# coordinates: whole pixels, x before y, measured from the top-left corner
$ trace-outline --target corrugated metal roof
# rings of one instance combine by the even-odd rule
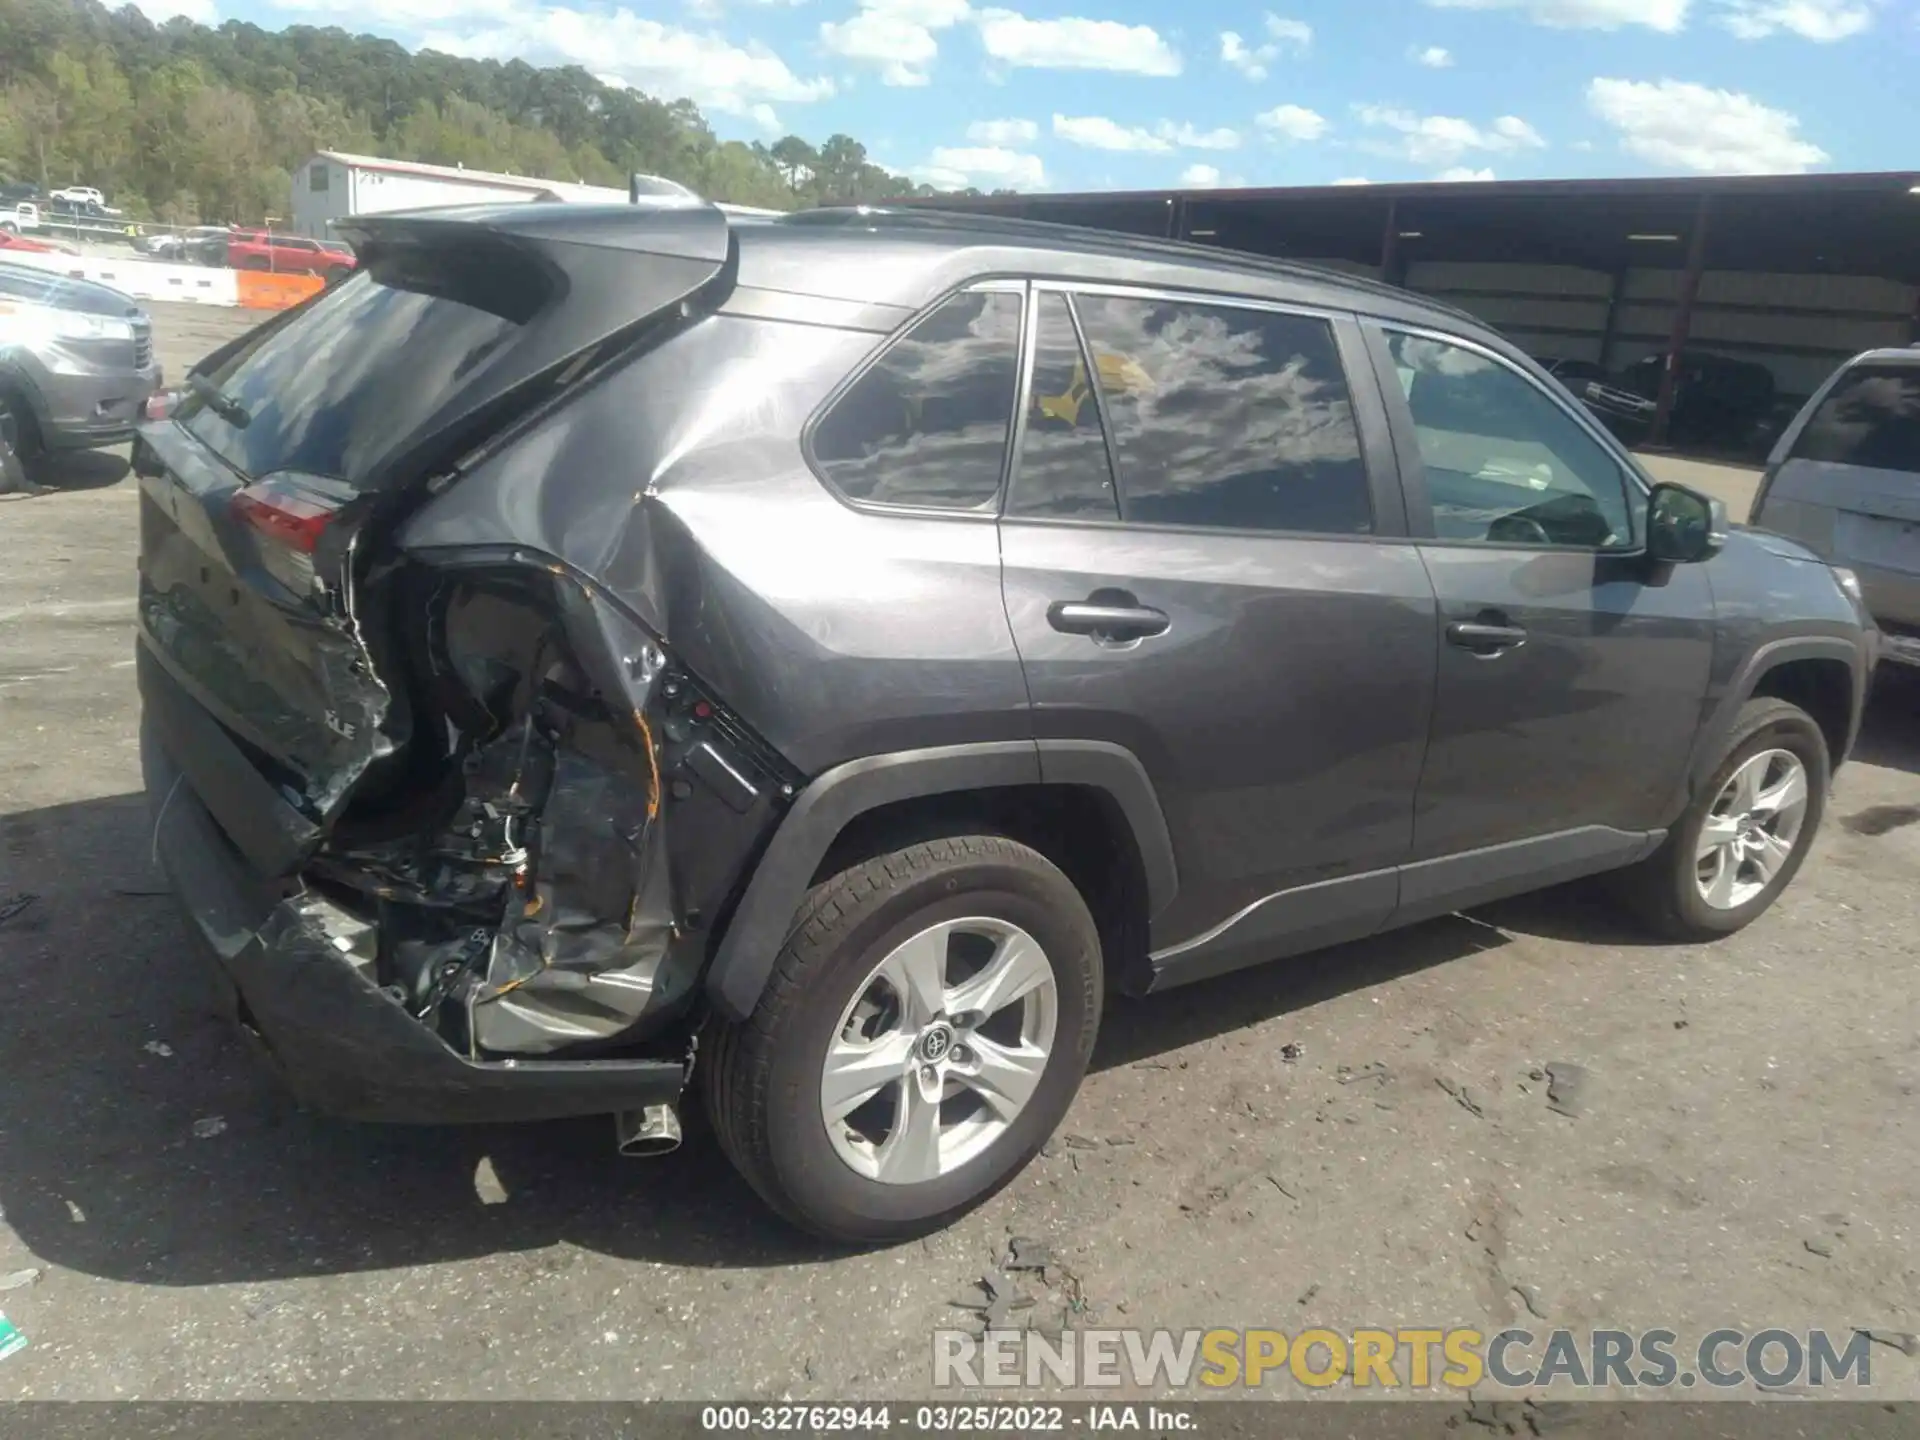
[[[329,150],[319,152],[315,158],[324,158],[353,168],[403,174],[497,188],[520,190],[531,195],[547,195],[559,200],[577,203],[624,203],[629,199],[626,190],[542,178],[401,160]]]
[[[421,177],[524,192],[531,198],[583,204],[630,203],[630,195],[626,189],[417,162],[328,150],[319,152],[312,158],[330,160],[353,168]],[[718,208],[731,215],[775,215],[785,212],[719,203]]]
[[[1172,203],[1176,199],[1229,202],[1273,199],[1434,198],[1451,197],[1516,198],[1590,196],[1694,197],[1701,195],[1805,195],[1864,191],[1895,192],[1920,186],[1920,171],[1776,175],[1624,177],[1466,182],[1353,183],[1338,185],[1238,188],[1127,190],[1067,192],[1025,192],[1010,196],[937,197],[888,203],[942,207],[943,202],[971,209],[994,210],[1033,202],[1107,204],[1150,202]]]

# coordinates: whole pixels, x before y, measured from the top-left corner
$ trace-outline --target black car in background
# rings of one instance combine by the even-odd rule
[[[1796,401],[1779,395],[1771,371],[1759,364],[1699,350],[1684,350],[1680,357],[1666,439],[1673,446],[1763,457],[1795,413]],[[1648,438],[1657,406],[1664,366],[1664,353],[1649,354],[1616,372],[1591,361],[1542,357],[1539,364],[1557,379],[1624,443],[1637,446]]]

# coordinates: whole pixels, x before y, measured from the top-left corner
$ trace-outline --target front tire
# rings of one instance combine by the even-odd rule
[[[1624,898],[1659,934],[1680,941],[1712,940],[1742,930],[1771,906],[1802,866],[1822,819],[1832,770],[1824,732],[1807,712],[1782,699],[1750,699],[1737,715],[1724,758],[1655,854],[1620,875]]]
[[[740,1025],[716,1021],[704,1058],[704,1098],[722,1148],[757,1192],[787,1220],[822,1237],[841,1242],[890,1242],[934,1231],[991,1196],[1023,1169],[1064,1117],[1082,1078],[1098,1029],[1103,989],[1099,932],[1081,894],[1058,868],[1036,851],[1000,836],[969,835],[917,844],[847,868],[810,891],[753,1015]]]
[[[38,460],[30,421],[14,407],[19,403],[0,393],[0,495],[25,492],[32,493],[39,490],[33,471]]]

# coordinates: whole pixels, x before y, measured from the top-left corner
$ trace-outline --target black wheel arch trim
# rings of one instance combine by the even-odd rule
[[[1046,784],[1087,786],[1107,793],[1129,826],[1143,866],[1151,914],[1163,909],[1178,888],[1170,834],[1150,779],[1137,758],[1125,747],[1105,742],[1019,740],[943,746],[860,758],[834,767],[811,781],[800,793],[771,838],[716,948],[704,983],[708,997],[720,1014],[739,1022],[752,1013],[822,858],[846,825],[863,813],[900,801],[970,790]]]
[[[1833,660],[1847,665],[1852,682],[1845,744],[1829,758],[1836,770],[1858,735],[1870,675],[1865,653],[1859,645],[1839,635],[1800,635],[1777,638],[1760,644],[1750,653],[1724,691],[1697,737],[1687,772],[1685,791],[1673,808],[1675,815],[1683,812],[1695,793],[1711,776],[1721,759],[1741,707],[1755,694],[1765,674],[1783,665],[1807,659]]]
[[[34,425],[37,436],[44,437],[50,424],[47,402],[30,374],[17,365],[0,361],[0,388],[23,399],[28,412],[27,419]]]

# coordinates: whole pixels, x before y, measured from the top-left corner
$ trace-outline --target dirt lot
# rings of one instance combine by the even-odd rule
[[[1772,916],[1711,949],[1653,947],[1581,893],[1551,893],[1111,1010],[1091,1078],[1052,1150],[985,1210],[928,1242],[863,1256],[828,1253],[777,1227],[702,1137],[664,1161],[620,1161],[604,1121],[518,1129],[382,1130],[303,1115],[205,1009],[197,965],[152,864],[134,740],[131,604],[136,499],[122,460],[100,456],[72,467],[60,492],[0,504],[0,896],[34,897],[0,926],[0,1305],[32,1343],[0,1364],[0,1397],[846,1397],[925,1393],[930,1374],[927,1336],[1017,1233],[1051,1241],[1061,1266],[1030,1284],[1036,1321],[1172,1327],[1552,1324],[1703,1331],[1722,1325],[1920,1330],[1920,884],[1920,690],[1891,687],[1875,705],[1857,760],[1842,773],[1819,853]],[[187,311],[158,317],[170,375],[231,330],[231,314]],[[1551,1111],[1538,1072],[1551,1061],[1585,1066],[1588,1086],[1576,1116]],[[1920,1397],[1920,1359],[1876,1345],[1875,1393]]]

